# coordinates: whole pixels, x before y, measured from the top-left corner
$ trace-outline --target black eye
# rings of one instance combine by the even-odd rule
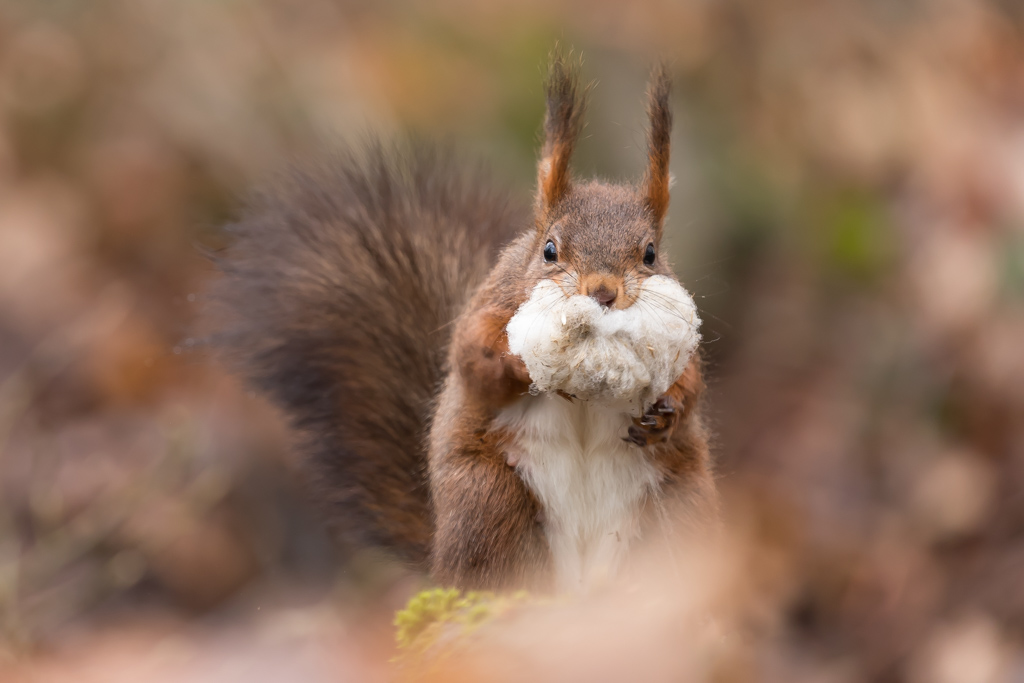
[[[545,245],[543,252],[543,255],[546,262],[555,262],[557,259],[557,249],[553,241],[549,240]]]
[[[643,261],[645,265],[650,266],[654,264],[656,256],[655,248],[653,243],[649,243],[646,248],[644,256]]]

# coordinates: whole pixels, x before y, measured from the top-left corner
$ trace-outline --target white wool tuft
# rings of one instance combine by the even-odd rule
[[[506,327],[510,351],[522,358],[533,380],[532,392],[563,391],[584,400],[627,402],[637,416],[666,391],[683,372],[698,344],[700,321],[692,297],[677,281],[665,276],[652,276],[643,283],[637,300],[627,309],[606,309],[590,296],[576,295],[567,297],[557,283],[546,279],[536,285],[529,300],[520,307]]]

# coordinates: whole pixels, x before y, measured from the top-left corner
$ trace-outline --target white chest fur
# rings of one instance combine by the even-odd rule
[[[558,583],[561,589],[577,588],[615,574],[621,567],[631,541],[638,536],[641,510],[647,497],[657,490],[658,472],[637,447],[622,441],[630,422],[627,405],[617,408],[577,400],[571,402],[551,393],[535,397],[525,397],[502,412],[497,423],[516,435],[515,450],[510,454],[520,475],[538,499],[544,509],[544,529],[552,555]]]

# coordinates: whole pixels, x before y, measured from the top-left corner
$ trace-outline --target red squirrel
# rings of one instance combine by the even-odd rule
[[[703,384],[699,351],[674,361],[686,363],[659,397],[633,410],[559,389],[539,390],[524,359],[509,350],[509,323],[542,283],[559,298],[590,297],[604,316],[621,310],[649,317],[667,309],[666,302],[644,292],[651,277],[675,278],[662,250],[663,226],[669,202],[670,82],[665,68],[655,69],[648,90],[649,131],[646,174],[636,186],[573,179],[569,162],[581,130],[586,92],[579,84],[578,67],[555,55],[547,76],[544,136],[532,209],[493,188],[478,169],[464,167],[450,154],[423,145],[392,149],[373,142],[363,154],[342,152],[282,177],[276,185],[252,198],[241,220],[228,228],[237,238],[217,259],[224,276],[215,286],[220,340],[244,375],[286,411],[332,525],[346,540],[388,548],[444,585],[473,589],[570,588],[622,571],[633,543],[714,517],[716,502],[706,431],[699,412]]]

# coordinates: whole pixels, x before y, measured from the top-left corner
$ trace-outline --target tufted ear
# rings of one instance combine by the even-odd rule
[[[670,105],[671,80],[667,66],[663,63],[654,69],[648,87],[648,98],[647,109],[649,120],[647,169],[643,184],[644,200],[655,222],[659,238],[669,202],[670,186],[669,162],[670,156],[670,138],[672,123],[672,116]]]
[[[555,205],[568,191],[571,181],[569,163],[578,137],[582,128],[582,118],[585,108],[586,87],[581,90],[579,83],[579,65],[569,63],[557,50],[551,57],[546,83],[546,113],[544,125],[544,141],[538,168],[538,212],[542,215]]]

